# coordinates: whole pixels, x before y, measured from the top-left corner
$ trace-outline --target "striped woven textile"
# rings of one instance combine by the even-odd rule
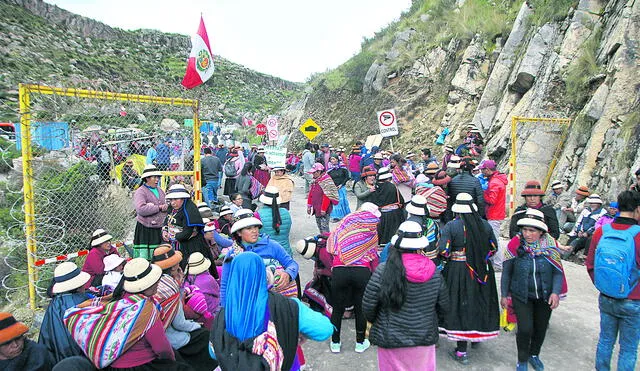
[[[447,194],[442,188],[438,186],[434,186],[430,188],[422,187],[418,186],[415,193],[424,196],[427,200],[427,205],[429,209],[429,213],[432,218],[436,218],[440,216],[440,214],[446,210],[447,206]]]
[[[177,315],[181,298],[179,286],[173,278],[167,274],[163,274],[159,282],[156,294],[154,296],[155,301],[159,304],[161,308],[160,313],[164,328],[167,329],[175,317]]]
[[[327,242],[327,249],[329,253],[338,257],[342,264],[347,265],[352,265],[356,263],[367,265],[377,257],[378,236],[377,231],[377,226],[380,219],[368,211],[359,211],[347,215],[330,235]]]
[[[86,301],[66,311],[63,320],[72,337],[95,366],[100,369],[108,366],[142,338],[155,322],[160,319],[160,314],[151,300],[141,295],[133,295],[126,298],[111,302],[111,295]]]
[[[405,183],[409,186],[413,187],[415,184],[415,178],[412,173],[403,169],[399,166],[395,166],[391,171],[392,179],[395,184],[401,184]]]

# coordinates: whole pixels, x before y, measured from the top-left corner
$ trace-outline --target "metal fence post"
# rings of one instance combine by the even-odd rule
[[[29,301],[31,309],[36,309],[36,295],[35,284],[37,279],[36,275],[37,273],[34,264],[36,251],[35,226],[35,213],[34,196],[32,160],[31,135],[30,124],[31,117],[30,96],[29,90],[23,84],[19,84],[19,98],[21,134],[23,183],[26,246],[28,279]]]

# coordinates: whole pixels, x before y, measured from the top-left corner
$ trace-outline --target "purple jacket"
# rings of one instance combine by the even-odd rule
[[[164,191],[158,187],[157,189],[159,193],[159,197],[158,199],[148,187],[142,184],[134,193],[133,202],[136,212],[136,220],[146,227],[151,228],[162,228],[164,220],[167,214],[160,211],[160,206],[166,204]]]
[[[211,275],[208,271],[206,271],[195,276],[190,274],[187,279],[187,282],[199,288],[204,295],[207,306],[208,312],[214,315],[217,313],[220,302],[220,288],[218,283]]]

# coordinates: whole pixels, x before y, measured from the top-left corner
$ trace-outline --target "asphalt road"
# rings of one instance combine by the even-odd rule
[[[599,315],[597,303],[597,291],[593,286],[583,266],[565,262],[564,266],[568,283],[568,296],[552,314],[551,321],[540,356],[547,370],[587,370],[594,369],[595,352],[599,331]],[[513,370],[517,361],[516,354],[515,332],[501,332],[497,339],[483,343],[474,349],[469,348],[469,365],[461,365],[450,359],[447,353],[455,347],[455,343],[441,337],[437,349],[437,366],[439,370]],[[332,354],[329,350],[329,340],[322,343],[307,341],[303,346],[307,363],[307,370],[377,370],[377,353],[375,345],[362,354],[354,353],[355,339],[354,319],[343,321],[341,338],[342,342],[342,353]],[[290,239],[293,243],[299,239],[318,234],[315,218],[306,216],[306,195],[304,191],[304,181],[296,176],[296,186],[291,206],[293,225]],[[301,281],[303,285],[311,279],[313,267],[313,263],[305,259],[294,251],[296,261],[300,264]],[[355,197],[349,193],[352,212],[355,205]],[[615,369],[615,358],[612,363]],[[330,227],[336,227],[333,222]]]

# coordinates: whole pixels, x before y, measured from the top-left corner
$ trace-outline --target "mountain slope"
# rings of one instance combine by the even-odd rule
[[[0,0],[0,121],[17,121],[17,88],[19,83],[41,83],[50,85],[125,92],[141,94],[198,98],[202,101],[201,118],[238,122],[239,116],[246,115],[261,119],[264,115],[276,113],[285,101],[295,95],[300,89],[299,85],[274,77],[256,72],[217,56],[215,62],[216,73],[207,84],[192,91],[187,91],[179,84],[183,77],[190,46],[189,38],[183,35],[167,34],[151,30],[124,31],[71,13],[39,0]]]

